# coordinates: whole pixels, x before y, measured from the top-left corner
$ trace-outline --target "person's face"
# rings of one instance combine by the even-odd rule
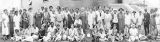
[[[49,9],[45,8],[45,12],[49,11],[47,10]]]
[[[4,10],[4,13],[7,14],[8,13],[7,10]]]
[[[126,11],[127,14],[129,14],[129,11]]]
[[[118,11],[114,10],[114,14],[118,13],[116,12]]]
[[[147,9],[143,10],[146,12],[147,12]]]
[[[71,28],[74,28],[73,24],[72,23]]]
[[[106,10],[106,13],[109,14],[109,10]]]
[[[53,7],[48,8],[51,10],[49,11],[52,11]]]
[[[22,10],[19,10],[20,15],[22,12]]]
[[[117,25],[116,27],[116,24],[114,24],[114,28],[112,29],[116,29]]]
[[[140,14],[143,12],[139,11],[139,15]]]
[[[44,7],[41,7],[42,12],[44,9]]]
[[[15,11],[15,15],[19,14],[18,13],[18,11]]]

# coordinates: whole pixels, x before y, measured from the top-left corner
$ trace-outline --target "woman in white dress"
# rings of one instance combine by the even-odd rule
[[[106,26],[105,30],[111,28],[111,24],[112,16],[109,12],[109,10],[107,10],[105,14],[104,20],[105,22],[105,26]]]
[[[137,16],[136,11],[133,11],[132,14],[132,19],[131,20],[133,24],[137,24],[137,18],[136,14]]]
[[[89,28],[92,29],[93,27],[93,13],[92,12],[88,12],[88,20]]]
[[[20,23],[21,19],[20,21],[21,18],[20,13],[19,15],[17,10],[16,12],[18,13],[15,13],[15,16],[13,18],[14,24],[15,22],[14,31],[17,29],[19,32],[20,28]]]
[[[8,34],[9,36],[9,29],[8,25],[9,19],[7,10],[5,9],[3,14],[2,15],[2,36],[3,34],[5,38]]]

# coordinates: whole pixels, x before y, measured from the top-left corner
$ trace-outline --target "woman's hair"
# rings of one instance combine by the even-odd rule
[[[117,11],[122,11],[120,10],[125,11],[123,10],[125,9],[121,8]]]

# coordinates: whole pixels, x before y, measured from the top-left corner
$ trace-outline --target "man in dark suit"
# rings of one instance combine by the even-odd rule
[[[147,9],[143,10],[145,11],[144,16],[144,23],[145,35],[148,35],[149,31],[150,18],[150,15],[147,11]]]

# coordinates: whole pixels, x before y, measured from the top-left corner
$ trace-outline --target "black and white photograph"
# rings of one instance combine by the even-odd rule
[[[0,42],[160,42],[160,0],[0,0]]]

